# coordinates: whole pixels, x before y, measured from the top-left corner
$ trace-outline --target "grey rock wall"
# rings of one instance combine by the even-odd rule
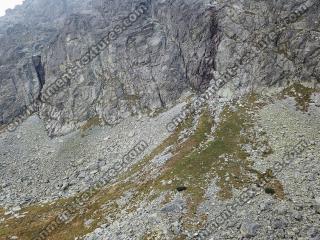
[[[76,128],[86,120],[96,116],[103,118],[106,123],[114,123],[118,118],[143,111],[166,107],[179,98],[184,91],[191,88],[197,91],[205,89],[212,78],[218,32],[214,9],[205,1],[145,1],[146,10],[133,25],[123,32],[98,56],[87,66],[82,68],[77,77],[64,88],[41,105],[41,116],[45,121],[50,135],[65,133]],[[111,30],[139,6],[143,1],[58,1],[54,3],[47,1],[27,1],[23,6],[8,14],[1,22],[8,21],[16,35],[5,34],[1,35],[7,42],[24,37],[29,39],[20,43],[19,49],[16,43],[1,45],[1,50],[8,48],[6,59],[11,59],[13,66],[4,60],[1,67],[10,72],[4,74],[1,84],[6,89],[2,95],[0,113],[4,122],[9,121],[23,104],[28,104],[37,98],[43,83],[45,88],[54,82],[65,69],[86,53],[91,46],[97,43]],[[10,111],[7,105],[10,101]]]
[[[24,4],[8,12],[5,17],[0,18],[0,123],[8,123],[20,112],[22,107],[34,101],[71,66],[88,51],[91,46],[98,43],[111,30],[119,24],[143,2],[147,11],[140,15],[137,21],[119,35],[105,50],[86,66],[81,69],[76,77],[54,95],[44,101],[40,108],[40,116],[45,121],[48,132],[51,136],[67,133],[84,124],[86,120],[98,116],[107,124],[112,124],[128,115],[171,106],[186,90],[203,91],[211,81],[219,78],[223,73],[228,72],[231,80],[238,89],[250,89],[258,87],[282,86],[295,81],[319,81],[319,58],[320,52],[319,39],[319,4],[315,1],[264,1],[252,0],[248,1],[172,0],[124,0],[120,1],[104,0],[55,0],[26,0]]]

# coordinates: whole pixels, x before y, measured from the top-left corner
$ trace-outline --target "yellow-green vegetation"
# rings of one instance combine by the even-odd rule
[[[136,102],[140,100],[140,96],[138,95],[125,95],[125,99],[131,102]]]
[[[157,117],[158,116],[166,110],[165,108],[157,108],[151,112],[151,117]]]
[[[85,124],[84,125],[80,127],[81,135],[82,136],[84,136],[84,133],[88,130],[89,130],[95,126],[98,126],[102,124],[103,122],[99,116],[95,116],[87,120]]]
[[[145,172],[141,174],[140,170],[145,166],[153,159],[158,155],[162,153],[166,148],[170,146],[174,146],[178,144],[178,138],[181,131],[192,127],[193,116],[189,115],[176,129],[175,131],[157,147],[139,163],[133,166],[128,172],[121,176],[121,180],[127,179],[132,180],[132,176],[135,176],[135,174],[140,173],[142,178],[145,176]]]
[[[261,144],[268,145],[265,140],[261,143],[253,130],[254,122],[253,112],[262,107],[261,103],[257,102],[258,97],[253,94],[243,100],[241,104],[225,107],[222,113],[218,124],[214,123],[208,109],[204,110],[197,122],[197,126],[192,131],[195,120],[192,114],[160,145],[156,148],[139,163],[134,165],[130,170],[120,176],[116,183],[99,190],[92,195],[86,205],[78,209],[78,214],[70,223],[62,225],[50,234],[48,240],[69,240],[93,231],[98,226],[104,223],[111,223],[121,211],[131,212],[136,210],[142,200],[152,200],[162,194],[164,198],[163,204],[169,203],[179,187],[185,191],[181,192],[187,200],[188,212],[185,219],[195,219],[198,206],[204,201],[204,194],[212,179],[217,179],[217,184],[220,188],[219,197],[223,200],[232,197],[232,189],[240,189],[250,184],[258,182],[260,177],[271,177],[272,181],[266,187],[275,191],[275,196],[280,198],[282,185],[268,173],[262,173],[252,168],[253,163],[249,160],[249,156],[242,147],[243,143],[254,146]],[[17,236],[21,239],[31,239],[44,228],[45,228],[52,219],[63,211],[65,206],[73,202],[73,197],[41,206],[35,205],[22,209],[26,216],[19,219],[5,219],[5,222],[0,224],[0,240],[8,235]],[[152,174],[153,168],[151,160],[165,151],[170,146],[172,157],[162,166],[157,169],[157,175]],[[119,206],[116,201],[129,191],[133,193],[132,199],[124,206]],[[185,221],[185,227],[199,227],[205,220],[205,216],[197,216],[200,223]],[[182,141],[179,137],[181,132],[186,129],[190,131],[189,136]],[[88,129],[100,121],[94,118],[83,129]],[[159,233],[153,232],[146,235],[144,239],[153,239]],[[89,219],[93,219],[94,223],[89,227],[84,227],[84,222]],[[270,148],[264,155],[270,154]],[[176,239],[184,239],[183,235]],[[104,217],[109,216],[109,221]]]
[[[252,169],[252,162],[248,159],[248,155],[245,150],[240,146],[243,144],[250,144],[254,147],[261,144],[267,146],[266,151],[262,153],[264,157],[273,152],[265,139],[261,143],[252,130],[254,123],[252,112],[261,108],[264,104],[257,101],[259,97],[253,94],[243,100],[243,103],[238,105],[234,108],[230,107],[226,107],[221,115],[221,121],[218,125],[214,134],[215,139],[210,141],[209,138],[213,124],[211,117],[207,111],[202,114],[195,132],[185,141],[181,143],[177,142],[176,136],[165,143],[165,146],[161,146],[149,159],[153,158],[168,146],[174,146],[173,152],[173,157],[160,169],[161,173],[157,178],[146,181],[141,180],[142,185],[139,187],[139,191],[145,190],[146,193],[151,189],[155,189],[161,192],[172,191],[176,191],[177,187],[187,187],[184,193],[188,200],[189,214],[194,214],[198,206],[204,199],[204,194],[212,178],[217,177],[220,190],[219,195],[223,200],[232,197],[232,188],[240,189],[258,181],[258,177],[265,174]],[[141,178],[146,179],[146,174],[142,173]],[[189,119],[189,125],[192,118]]]
[[[271,169],[267,169],[265,173],[261,173],[255,170],[251,170],[256,173],[258,178],[256,183],[260,186],[263,185],[264,187],[265,192],[268,194],[274,195],[277,199],[283,200],[285,196],[283,186],[281,182],[275,178]]]
[[[284,189],[282,184],[279,180],[275,179],[270,179],[272,180],[268,183],[266,189],[265,187],[266,194],[269,189],[269,191],[271,190],[277,199],[279,199],[283,200],[285,198]]]
[[[178,187],[184,186],[187,187],[187,193],[190,194],[190,209],[195,210],[195,206],[202,200],[203,192],[203,181],[207,172],[211,170],[206,168],[205,164],[201,158],[194,158],[189,156],[191,153],[199,151],[201,149],[200,144],[206,142],[208,137],[211,133],[212,123],[211,117],[208,112],[204,112],[200,118],[198,126],[195,131],[186,141],[181,144],[177,144],[175,149],[174,156],[166,164],[162,173],[158,178],[153,181],[153,186],[161,190],[161,191],[168,190],[174,190]],[[170,181],[173,183],[165,185],[161,183]]]
[[[0,133],[4,131],[3,130],[8,126],[4,125],[0,125]]]
[[[308,110],[312,94],[316,92],[316,89],[308,87],[306,87],[303,85],[299,83],[294,83],[294,84],[284,89],[281,95],[283,98],[287,96],[292,97],[295,99],[297,108],[298,109],[302,111],[307,112]]]
[[[94,194],[84,206],[78,208],[74,218],[70,223],[58,225],[58,228],[50,233],[47,239],[52,240],[71,240],[78,236],[82,236],[92,231],[100,224],[106,223],[104,216],[108,215],[112,220],[116,214],[122,210],[116,203],[115,200],[119,198],[130,187],[120,184],[109,187],[105,189],[102,189]],[[0,239],[7,239],[8,236],[17,236],[21,239],[29,240],[35,237],[44,229],[60,214],[65,210],[65,207],[73,202],[74,198],[63,199],[52,204],[35,205],[24,208],[21,212],[26,216],[18,219],[12,218],[6,218],[4,223],[0,224]],[[94,219],[95,222],[88,228],[84,227],[84,222],[89,219]]]
[[[212,122],[209,114],[205,112],[201,117],[197,128],[194,134],[185,142],[177,146],[173,158],[166,164],[164,173],[157,179],[157,182],[172,181],[172,184],[164,186],[157,184],[162,188],[169,188],[174,189],[179,186],[187,186],[186,192],[190,195],[190,210],[195,211],[198,204],[203,201],[204,192],[213,177],[218,177],[217,183],[220,188],[219,196],[223,199],[229,199],[232,195],[232,188],[240,189],[255,181],[252,177],[252,162],[248,159],[248,155],[241,145],[246,144],[256,145],[259,141],[251,131],[254,121],[251,112],[261,107],[261,104],[256,104],[257,96],[253,94],[243,100],[243,103],[238,105],[234,108],[227,106],[221,114],[221,120],[216,128],[214,135],[215,139],[212,141],[208,141],[208,137],[211,133]],[[272,153],[269,147],[265,155]]]
[[[133,95],[127,94],[126,93],[125,98],[128,102],[128,108],[129,106],[131,113],[132,111],[131,115],[134,116],[135,114],[134,115],[133,110],[134,106],[138,105],[140,101],[141,97],[138,95]]]
[[[5,222],[0,225],[0,239],[6,239],[10,236],[17,236],[21,239],[31,239],[36,236],[34,235],[38,229],[39,230],[47,225],[51,219],[53,219],[54,215],[63,209],[62,207],[64,203],[61,200],[52,205],[46,204],[37,206],[35,205],[26,208],[19,212],[22,213],[26,216],[18,219],[5,217]]]
[[[149,233],[144,236],[143,236],[142,240],[155,240],[162,239],[164,238],[163,233],[162,233],[159,231],[154,231],[151,233]]]
[[[117,205],[115,200],[119,199],[126,191],[135,191],[136,195],[133,197],[132,202],[125,208],[129,210],[133,211],[146,192],[146,184],[142,184],[138,182],[123,181],[128,178],[135,175],[140,172],[144,165],[146,164],[167,147],[177,142],[179,132],[192,123],[189,118],[177,128],[177,131],[170,136],[149,155],[144,158],[141,163],[134,165],[131,170],[119,177],[118,183],[111,186],[107,186],[94,194],[83,207],[79,208],[74,218],[70,223],[61,225],[51,233],[48,238],[50,240],[71,240],[78,236],[82,236],[92,231],[100,224],[106,223],[105,216],[109,216],[112,220],[124,208]],[[0,224],[0,239],[7,239],[8,236],[16,236],[23,240],[28,240],[34,237],[47,227],[49,223],[65,210],[65,206],[73,203],[74,198],[68,198],[57,202],[40,205],[34,205],[24,208],[21,212],[25,216],[18,219],[6,217],[4,222]],[[93,219],[96,221],[88,228],[84,227],[84,222],[89,219]],[[0,217],[4,213],[4,209],[0,209]]]

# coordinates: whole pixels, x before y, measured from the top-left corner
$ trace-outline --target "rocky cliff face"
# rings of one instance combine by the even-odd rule
[[[11,11],[4,17],[0,19],[1,79],[0,115],[2,123],[8,123],[21,112],[22,107],[33,102],[65,72],[73,68],[78,60],[87,54],[89,49],[98,43],[112,30],[121,26],[115,38],[86,65],[80,67],[77,75],[51,97],[44,100],[40,108],[40,114],[45,123],[50,136],[69,132],[82,125],[89,119],[98,117],[105,123],[113,124],[130,115],[166,107],[175,102],[185,90],[192,89],[198,91],[205,89],[210,81],[221,77],[221,73],[228,72],[237,89],[246,89],[261,86],[282,85],[287,82],[304,80],[318,82],[319,38],[318,6],[316,1],[267,2],[255,1],[199,1],[195,0],[137,1],[102,1],[98,0],[74,1],[59,0],[54,2],[45,0],[26,0],[24,4]],[[143,2],[144,8],[130,25],[125,26],[124,19],[133,14]]]
[[[226,1],[221,1],[226,4],[216,4],[220,7],[218,18],[219,29],[223,32],[223,37],[220,44],[216,58],[217,64],[217,68],[220,72],[224,72],[230,66],[229,72],[235,77],[231,78],[234,83],[240,87],[245,85],[260,86],[284,86],[287,82],[308,81],[319,82],[319,41],[320,37],[319,30],[319,1],[247,1],[239,2],[231,1],[229,5]]]
[[[80,68],[77,77],[41,104],[41,115],[47,124],[47,128],[50,135],[65,133],[79,126],[85,121],[97,115],[107,123],[115,123],[119,119],[132,114],[165,107],[173,103],[187,89],[193,88],[197,91],[206,88],[213,76],[214,62],[218,36],[217,22],[214,9],[205,1],[178,1],[146,1],[142,12],[136,16],[137,20],[125,29],[97,56],[87,65]],[[17,114],[23,105],[28,105],[38,97],[44,83],[44,89],[56,81],[64,71],[74,65],[76,60],[85,55],[90,47],[96,44],[118,25],[123,26],[123,21],[141,5],[142,1],[56,1],[35,1],[27,0],[25,4],[9,13],[1,21],[3,60],[1,64],[2,75],[1,82],[1,116],[4,124]]]

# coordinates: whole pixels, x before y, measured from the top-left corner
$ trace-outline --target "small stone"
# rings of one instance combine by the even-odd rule
[[[61,189],[64,191],[66,191],[70,185],[68,182],[63,182]]]
[[[12,215],[13,212],[11,211],[6,211],[4,214],[4,216],[7,216]]]
[[[171,227],[173,232],[176,234],[176,235],[180,233],[181,231],[180,227],[179,222],[177,222],[177,221],[173,223]]]
[[[301,213],[299,212],[297,212],[293,214],[293,217],[296,219],[294,220],[300,221],[304,218],[303,217]]]
[[[316,213],[319,214],[320,214],[320,198],[318,197],[316,197],[314,201],[313,207],[314,207]]]
[[[135,136],[135,132],[134,131],[130,131],[128,134],[128,138],[129,137],[131,138]]]
[[[87,220],[84,222],[84,224],[86,227],[90,227],[90,225],[95,221],[91,219]]]
[[[20,206],[16,206],[12,208],[12,210],[13,212],[17,212],[21,210],[21,207]]]
[[[280,219],[275,219],[277,220],[274,220],[273,224],[273,228],[276,229],[284,229],[286,226],[287,225],[286,222],[285,222]]]
[[[78,165],[82,165],[84,162],[84,160],[82,159],[78,160],[77,163]]]
[[[300,231],[298,228],[293,228],[292,231],[297,235]]]
[[[260,210],[263,211],[267,211],[271,209],[271,205],[273,205],[269,202],[262,202],[260,205]]]
[[[85,171],[81,171],[78,176],[79,179],[81,179],[85,178],[87,174],[86,173]]]
[[[279,215],[283,215],[287,213],[288,211],[287,212],[287,207],[285,206],[280,206],[277,208],[277,212]]]
[[[98,234],[102,233],[103,231],[103,229],[101,228],[97,228],[94,232]]]
[[[10,185],[10,183],[3,183],[1,186],[3,189],[9,187]]]
[[[161,212],[166,213],[179,213],[183,210],[184,206],[184,203],[181,201],[177,200],[177,201],[172,202],[165,205],[161,210]]]
[[[258,230],[261,226],[259,224],[255,223],[243,223],[241,226],[240,231],[243,237],[248,237],[246,238],[255,237],[257,234]]]

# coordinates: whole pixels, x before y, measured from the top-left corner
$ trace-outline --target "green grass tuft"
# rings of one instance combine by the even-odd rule
[[[298,109],[307,113],[311,99],[312,94],[316,92],[316,90],[312,88],[306,87],[299,83],[295,83],[289,87],[284,89],[282,93],[282,96],[283,98],[287,96],[292,97],[295,99],[297,108]]]

